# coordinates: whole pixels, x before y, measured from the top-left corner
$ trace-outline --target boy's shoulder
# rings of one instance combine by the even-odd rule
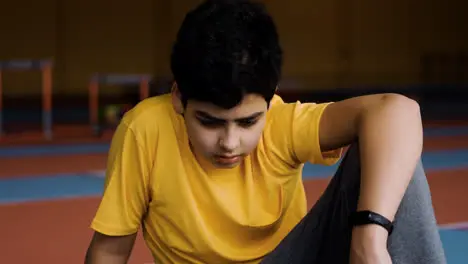
[[[287,121],[283,119],[286,118],[292,117],[291,115],[286,113],[286,112],[291,110],[295,105],[296,103],[285,102],[281,96],[276,94],[275,94],[271,100],[270,102],[270,106],[268,112],[267,119],[270,121],[276,120],[277,121]]]
[[[122,122],[126,124],[127,127],[138,133],[150,130],[152,130],[169,125],[173,122],[174,116],[172,103],[171,94],[164,94],[148,98],[141,101],[124,115]]]

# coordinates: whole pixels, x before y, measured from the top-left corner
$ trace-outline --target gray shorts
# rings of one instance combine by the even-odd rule
[[[271,253],[264,258],[261,264],[345,264],[349,263],[349,254],[352,229],[348,220],[352,212],[356,210],[360,186],[360,164],[358,144],[356,143],[349,148],[336,173],[323,195],[305,217]],[[434,214],[430,192],[426,177],[421,162],[417,167],[416,171],[397,212],[395,219],[394,230],[388,241],[388,249],[394,264],[445,264],[446,260]]]

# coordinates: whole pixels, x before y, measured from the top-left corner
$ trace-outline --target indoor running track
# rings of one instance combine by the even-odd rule
[[[41,147],[37,146],[16,148],[6,147],[0,148],[0,262],[16,264],[42,263],[61,264],[83,263],[83,256],[92,234],[89,225],[98,204],[103,185],[103,173],[108,145],[104,144]],[[423,160],[432,192],[434,205],[449,264],[461,264],[468,263],[468,211],[466,206],[468,199],[467,189],[468,185],[468,126],[455,128],[434,128],[426,130],[425,149]],[[309,205],[313,203],[324,189],[336,166],[328,167],[307,165],[304,170],[305,185],[308,195]],[[150,263],[151,259],[140,236],[129,263],[137,264]]]

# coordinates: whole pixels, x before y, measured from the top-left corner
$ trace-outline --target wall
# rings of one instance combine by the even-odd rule
[[[460,0],[437,1],[399,0],[380,2],[365,0],[296,1],[288,3],[282,0],[264,0],[277,23],[285,53],[285,88],[317,89],[341,87],[387,85],[410,85],[420,83],[420,57],[427,52],[468,52],[468,21],[468,17],[463,14],[467,4]],[[55,60],[54,91],[59,94],[85,94],[90,76],[95,72],[151,73],[158,77],[170,77],[168,62],[171,44],[185,13],[200,1],[196,0],[179,0],[175,1],[155,0],[114,1],[106,0],[95,1],[89,0],[45,0],[41,1],[5,2],[0,10],[0,28],[2,35],[0,46],[0,59],[33,58],[51,57]],[[9,73],[4,76],[5,93],[12,95],[36,94],[40,88],[39,75],[35,73]],[[106,89],[104,93],[115,93],[119,90]]]
[[[46,0],[44,1],[18,1],[16,2],[10,1],[2,3],[0,10],[0,33],[2,31],[0,45],[0,60],[9,59],[34,58],[40,58],[54,56],[57,48],[56,35],[56,17],[57,7],[54,1]],[[5,93],[13,94],[34,93],[40,89],[40,74],[29,72],[20,74],[15,72],[15,73],[4,74],[4,85]],[[27,4],[28,8],[23,7]]]
[[[267,2],[278,24],[286,55],[285,73],[287,77],[303,80],[303,88],[328,88],[362,86],[388,85],[403,86],[421,83],[420,74],[421,69],[420,60],[421,56],[429,52],[442,52],[453,53],[463,51],[468,53],[468,17],[461,11],[466,9],[467,3],[457,0],[442,1],[402,0],[386,1],[356,0],[302,1],[300,5],[296,4],[291,5],[279,0],[273,0]],[[292,14],[287,14],[286,4],[290,6]]]
[[[130,5],[128,1],[117,1],[103,0],[99,1],[85,0],[62,1],[58,0],[45,0],[36,3],[29,9],[24,9],[25,3],[10,1],[0,12],[0,30],[4,32],[0,46],[0,59],[51,58],[55,61],[54,74],[54,93],[77,94],[86,93],[87,83],[92,74],[96,72],[141,73],[155,74],[160,69],[158,64],[161,60],[161,44],[166,42],[159,39],[165,34],[160,20],[165,14],[163,1],[135,0]],[[39,73],[5,73],[5,94],[34,94],[40,91]]]

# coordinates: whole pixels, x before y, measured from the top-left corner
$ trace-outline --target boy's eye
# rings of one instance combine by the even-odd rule
[[[209,128],[215,128],[224,126],[227,123],[223,120],[210,119],[202,118],[197,118],[198,122],[203,126]],[[248,118],[246,119],[236,120],[237,125],[242,126],[240,127],[246,128],[250,127],[256,124],[258,120],[258,118]]]
[[[216,120],[202,119],[198,119],[198,120],[202,126],[213,128],[211,127],[218,127],[223,125],[224,123],[221,121]]]
[[[245,127],[249,127],[255,125],[257,121],[257,119],[245,119],[243,120],[239,120],[238,123],[240,126]]]

